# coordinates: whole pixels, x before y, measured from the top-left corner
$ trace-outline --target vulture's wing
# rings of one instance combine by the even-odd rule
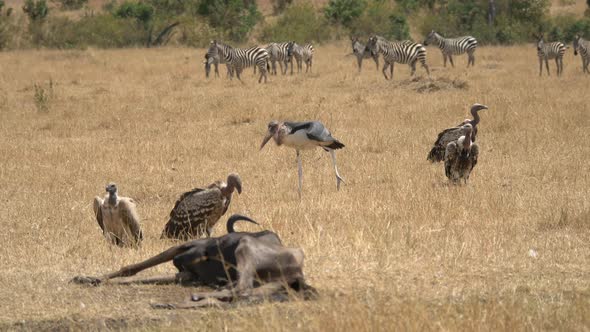
[[[139,244],[143,238],[143,234],[141,229],[140,220],[136,210],[136,205],[134,200],[130,198],[126,197],[121,197],[119,202],[119,206],[121,213],[121,218],[126,227],[131,233],[131,234],[135,240],[135,244]]]
[[[96,196],[94,200],[93,207],[96,218],[97,221],[102,231],[103,230],[104,232],[104,227],[102,211],[101,207],[104,201],[103,199],[97,196]]]
[[[213,214],[220,209],[223,202],[223,197],[219,188],[215,186],[209,189],[196,189],[183,194],[176,203],[170,214],[170,218],[164,229],[163,235],[174,238],[188,234],[200,224],[205,224]]]
[[[432,162],[439,162],[444,160],[445,149],[450,142],[456,141],[459,137],[463,135],[461,127],[453,127],[444,130],[439,134],[431,150],[428,155],[427,160],[430,160]]]
[[[479,152],[479,148],[477,144],[475,143],[473,143],[471,147],[471,151],[470,156],[472,160],[471,169],[472,170],[475,166],[477,164]]]
[[[446,176],[450,178],[451,178],[451,169],[457,157],[458,152],[457,149],[457,143],[454,141],[449,143],[446,147],[444,155],[445,171]]]

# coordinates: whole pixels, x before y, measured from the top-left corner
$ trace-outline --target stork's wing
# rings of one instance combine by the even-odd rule
[[[453,127],[444,130],[439,134],[431,150],[428,155],[427,160],[434,162],[439,162],[444,160],[445,150],[448,144],[459,139],[463,134],[461,127]]]
[[[96,218],[97,221],[102,231],[103,230],[104,232],[104,227],[102,211],[101,207],[103,203],[103,199],[97,196],[96,196],[94,200],[93,207]]]
[[[121,213],[122,220],[128,230],[129,230],[135,241],[135,244],[139,244],[143,238],[143,234],[141,229],[140,220],[136,210],[136,205],[133,199],[126,197],[121,197],[119,202],[119,206]]]

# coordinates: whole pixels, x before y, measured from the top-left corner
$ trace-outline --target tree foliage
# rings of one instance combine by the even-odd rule
[[[31,21],[38,21],[42,20],[47,17],[49,10],[47,4],[45,0],[25,0],[24,4],[22,8],[24,13],[29,17]]]
[[[350,28],[355,20],[360,16],[361,16],[367,6],[367,2],[364,0],[330,0],[324,10],[326,18],[333,22],[338,23],[346,27]]]

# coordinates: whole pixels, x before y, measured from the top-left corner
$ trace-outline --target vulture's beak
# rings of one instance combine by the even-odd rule
[[[270,131],[268,131],[262,142],[261,147],[260,145],[260,150],[262,150],[262,149],[273,136],[273,133]]]
[[[240,181],[236,186],[236,191],[237,189],[238,194],[241,194],[242,190],[242,186]]]

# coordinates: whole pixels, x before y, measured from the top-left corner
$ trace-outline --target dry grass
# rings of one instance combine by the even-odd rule
[[[203,50],[182,49],[55,51],[25,51],[0,53],[0,151],[1,215],[0,328],[51,328],[100,329],[104,328],[175,329],[186,327],[214,330],[476,330],[590,330],[590,145],[589,76],[582,75],[580,59],[566,52],[564,77],[557,78],[552,63],[552,77],[538,77],[535,47],[481,48],[476,52],[476,69],[465,70],[466,57],[459,57],[457,69],[443,68],[439,51],[429,48],[432,81],[422,78],[410,80],[407,65],[397,65],[393,83],[385,80],[369,61],[359,76],[346,44],[317,47],[314,74],[272,77],[267,85],[259,85],[249,69],[244,76],[245,85],[223,79],[205,80],[201,62]],[[159,311],[150,309],[150,301],[177,301],[189,295],[191,289],[173,286],[149,286],[84,288],[67,283],[76,274],[98,274],[146,258],[173,244],[158,237],[177,196],[185,190],[225,177],[231,170],[241,173],[245,191],[234,200],[229,213],[245,213],[280,234],[286,244],[305,249],[307,278],[322,293],[319,301],[303,303],[268,304],[231,310]],[[270,119],[321,119],[347,147],[336,154],[347,184],[337,193],[328,155],[318,150],[304,153],[304,198],[298,201],[295,152],[271,145],[261,152],[256,151]],[[426,154],[439,131],[466,118],[470,103],[487,103],[478,137],[482,155],[468,186],[448,186],[441,166],[428,164]],[[140,251],[107,246],[93,217],[91,202],[109,180],[118,183],[122,194],[137,198],[147,237]],[[35,86],[47,89],[46,111],[38,111]],[[174,272],[171,263],[148,273]],[[538,258],[529,257],[529,249],[537,250]]]

